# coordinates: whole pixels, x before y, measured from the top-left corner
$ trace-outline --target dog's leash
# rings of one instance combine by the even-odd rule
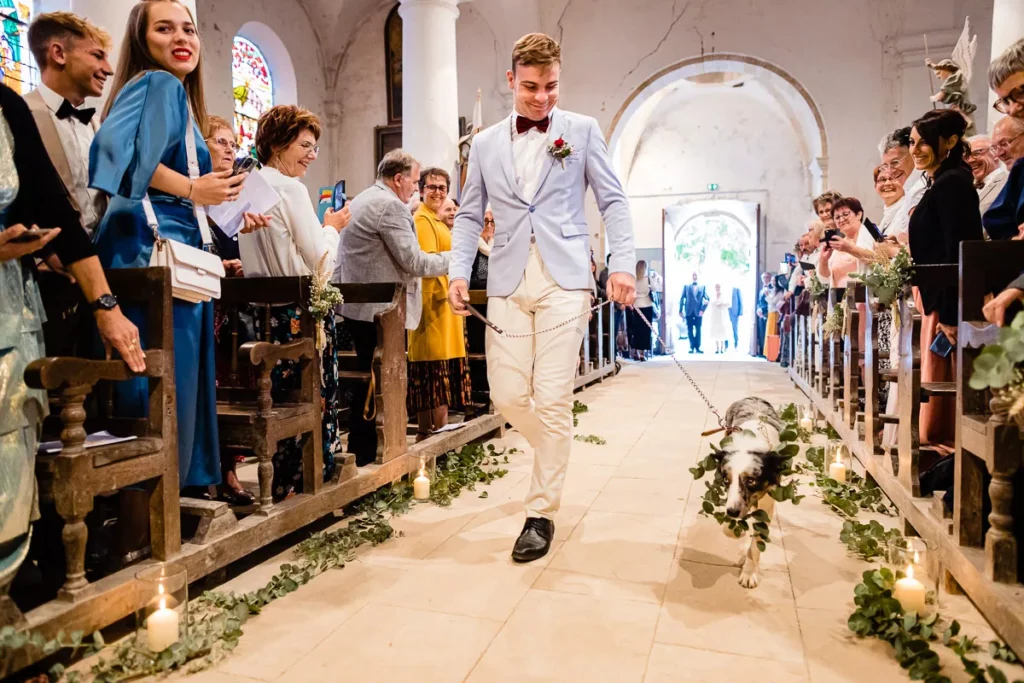
[[[615,302],[606,300],[558,324],[543,330],[525,333],[508,333],[493,323],[467,302],[465,304],[472,315],[480,320],[497,334],[508,339],[517,339],[533,337],[560,329],[605,306]],[[677,357],[672,353],[673,360],[696,392],[716,418],[719,426],[718,428],[702,432],[701,436],[704,437],[723,432],[728,435],[738,430],[727,427],[724,419],[708,398]],[[650,330],[663,349],[669,348],[653,325],[636,306],[630,306]]]

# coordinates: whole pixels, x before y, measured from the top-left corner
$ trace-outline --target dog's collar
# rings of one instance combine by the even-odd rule
[[[728,436],[741,430],[735,427],[731,428],[723,426],[718,427],[718,428],[702,432],[701,436],[705,437],[716,434],[721,432],[725,432],[727,437]]]

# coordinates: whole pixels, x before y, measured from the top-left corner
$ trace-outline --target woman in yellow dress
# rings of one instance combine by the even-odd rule
[[[449,408],[463,412],[471,400],[471,389],[466,352],[463,319],[453,313],[447,301],[448,277],[423,278],[422,288],[423,310],[418,328],[409,332],[408,345],[408,385],[407,400],[409,413],[417,416],[417,441],[425,439],[435,430],[447,425]],[[428,168],[422,172],[420,182],[422,201],[414,215],[419,245],[427,253],[451,251],[452,232],[438,215],[447,198],[451,180],[448,172],[438,168]]]

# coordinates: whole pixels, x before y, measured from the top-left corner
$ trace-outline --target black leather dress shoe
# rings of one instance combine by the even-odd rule
[[[512,553],[512,557],[515,562],[524,563],[536,560],[546,555],[550,547],[554,533],[554,524],[550,519],[530,517],[526,521],[523,530],[517,540]]]

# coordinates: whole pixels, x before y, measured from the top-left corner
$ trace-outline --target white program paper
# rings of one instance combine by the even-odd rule
[[[118,437],[113,435],[106,431],[102,431],[87,435],[84,444],[85,449],[125,442],[135,440],[137,436]],[[62,442],[57,441],[39,443],[38,451],[44,454],[50,454],[59,453],[63,447]]]
[[[257,172],[251,172],[246,179],[239,197],[234,201],[207,207],[207,214],[229,238],[234,237],[244,226],[244,213],[265,214],[280,201],[280,197],[270,184]]]

